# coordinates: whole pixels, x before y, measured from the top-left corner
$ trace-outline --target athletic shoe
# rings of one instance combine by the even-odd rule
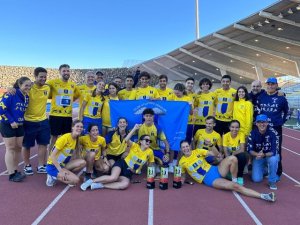
[[[82,191],[87,191],[85,190],[93,184],[93,181],[94,180],[90,179],[88,180],[83,183],[82,183],[80,187]]]
[[[263,199],[267,201],[274,202],[276,201],[276,194],[273,192],[266,194],[261,194],[261,199]]]
[[[56,182],[56,178],[55,178],[52,176],[48,174],[47,175],[46,185],[49,187],[50,187],[54,186]]]
[[[30,176],[28,175],[33,175],[34,174],[32,168],[33,167],[29,164],[25,166],[23,170],[24,170],[25,175]]]
[[[92,183],[91,186],[91,190],[99,189],[103,189],[104,187],[105,186],[101,183]]]
[[[277,186],[276,183],[269,183],[269,188],[272,190],[277,190]]]
[[[243,177],[238,177],[237,179],[237,183],[242,186],[244,185],[244,181]]]
[[[22,180],[26,177],[25,175],[20,173],[20,172],[15,171],[15,172],[14,174],[10,174],[9,177],[9,181],[15,182],[19,182],[24,181]]]
[[[46,171],[46,167],[44,166],[38,166],[37,169],[37,173],[42,174],[46,174],[47,172]]]

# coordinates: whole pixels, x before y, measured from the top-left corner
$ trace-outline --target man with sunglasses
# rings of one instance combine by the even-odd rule
[[[279,153],[278,155],[279,147],[279,142],[278,137],[276,132],[273,128],[268,125],[268,118],[266,114],[261,114],[256,117],[256,128],[252,130],[248,138],[247,146],[247,150],[253,158],[252,165],[252,180],[255,182],[262,182],[265,171],[266,165],[268,169],[268,175],[269,187],[273,190],[277,190],[276,182],[278,181],[277,171],[279,159]]]

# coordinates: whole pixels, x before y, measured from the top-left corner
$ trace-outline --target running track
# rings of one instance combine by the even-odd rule
[[[259,200],[241,196],[232,192],[220,191],[200,185],[185,185],[180,190],[173,189],[170,181],[168,190],[164,191],[157,188],[152,191],[146,190],[143,177],[134,177],[143,182],[139,184],[132,184],[128,190],[122,191],[103,190],[82,192],[78,187],[70,188],[64,185],[59,184],[52,188],[45,187],[45,175],[36,174],[28,178],[22,183],[12,183],[7,181],[8,177],[5,174],[4,153],[5,149],[3,144],[0,144],[0,192],[1,196],[0,211],[0,224],[8,225],[45,224],[73,225],[90,224],[113,225],[117,224],[128,225],[174,225],[215,224],[241,224],[245,225],[258,224],[283,225],[298,224],[300,220],[300,174],[299,170],[300,150],[297,145],[300,140],[300,132],[284,128],[283,159],[284,173],[276,191],[278,198],[277,203],[270,203]],[[246,174],[246,186],[261,192],[269,192],[266,181],[260,184],[252,184]],[[32,164],[35,169],[37,164],[36,149],[32,149]],[[0,137],[0,143],[4,142]]]

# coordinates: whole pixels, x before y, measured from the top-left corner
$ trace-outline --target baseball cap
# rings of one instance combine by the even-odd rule
[[[277,84],[278,83],[276,78],[274,77],[269,77],[266,81],[266,83],[273,83]]]
[[[255,123],[256,122],[268,122],[268,118],[267,115],[261,114],[259,115],[257,115]]]

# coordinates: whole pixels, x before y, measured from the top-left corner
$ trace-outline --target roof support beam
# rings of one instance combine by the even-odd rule
[[[279,16],[275,16],[272,14],[267,12],[261,11],[260,10],[259,16],[270,19],[276,21],[287,24],[298,27],[300,27],[300,24],[296,22],[286,19],[282,18],[277,17]]]
[[[216,33],[214,33],[213,36],[220,39],[228,42],[234,44],[247,48],[253,50],[261,52],[267,54],[284,59],[284,60],[288,60],[294,62],[295,62],[293,57],[289,55],[284,53],[278,52],[272,50],[266,49],[259,47],[243,43],[239,41],[234,40],[223,35]]]
[[[254,66],[255,65],[280,73],[287,74],[291,74],[291,75],[295,72],[289,71],[288,71],[279,67],[274,66],[269,64],[257,61],[247,58],[236,55],[237,54],[227,53],[225,52],[212,47],[205,44],[201,42],[197,41],[193,42],[197,45],[209,50],[223,55],[236,60],[242,61],[242,62],[250,64]]]
[[[239,69],[229,66],[219,63],[217,63],[213,61],[203,58],[192,53],[183,48],[179,48],[179,52],[180,51],[184,53],[201,61],[211,65],[219,68],[233,73],[238,74],[247,78],[253,79],[257,79],[256,78],[255,74],[250,73],[243,70]]]
[[[259,81],[264,82],[265,80],[265,78],[263,74],[262,68],[258,66],[255,66],[255,68],[257,76],[257,80],[261,80]]]
[[[266,34],[262,32],[248,28],[248,27],[238,24],[234,24],[234,28],[244,31],[261,36],[272,39],[278,41],[286,43],[297,46],[300,46],[300,42],[284,38],[275,36],[273,35]]]
[[[164,68],[165,69],[166,69],[177,75],[178,77],[186,79],[187,77],[187,76],[180,73],[170,68],[169,68],[166,66],[162,64],[155,60],[153,60],[154,63]]]
[[[143,64],[140,65],[142,66],[148,70],[152,72],[150,73],[152,73],[156,75],[160,74],[160,73],[153,69],[143,63]]]
[[[189,68],[203,74],[213,78],[220,81],[221,80],[221,76],[219,75],[214,74],[210,72],[203,70],[187,64],[171,56],[167,55],[165,56],[172,60]],[[240,86],[240,83],[236,82],[237,81],[232,81],[231,84],[237,87]]]

